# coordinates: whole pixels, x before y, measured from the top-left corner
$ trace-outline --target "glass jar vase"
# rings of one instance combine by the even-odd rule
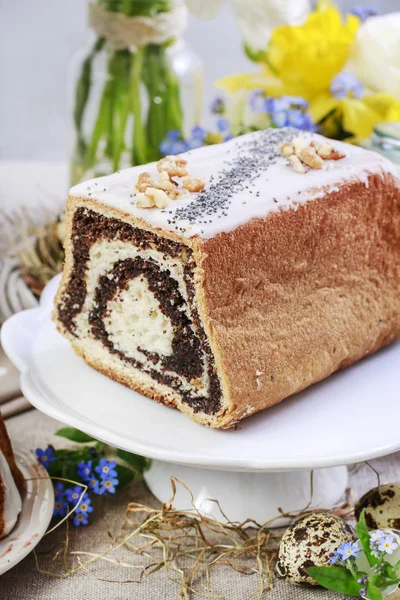
[[[374,151],[380,153],[400,167],[400,122],[385,122],[376,126],[372,134],[371,138],[363,142],[361,146]]]
[[[78,52],[73,61],[73,118],[75,135],[71,165],[71,183],[107,174],[123,168],[158,160],[162,155],[160,147],[167,134],[172,131],[184,136],[198,123],[201,111],[202,69],[200,60],[190,49],[182,37],[187,21],[187,10],[183,0],[88,0],[91,36],[84,48]]]

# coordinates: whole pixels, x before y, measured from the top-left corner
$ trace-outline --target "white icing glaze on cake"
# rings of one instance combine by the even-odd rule
[[[22,501],[7,461],[0,449],[0,478],[5,488],[4,520],[5,527],[1,537],[5,537],[12,531],[15,526],[22,508]]]
[[[196,235],[207,240],[222,232],[228,232],[253,218],[264,218],[272,212],[296,208],[304,203],[337,191],[345,183],[359,181],[367,187],[369,175],[389,173],[398,176],[397,168],[382,156],[359,147],[330,140],[331,145],[346,156],[339,161],[325,161],[323,170],[311,170],[303,175],[296,172],[287,164],[287,160],[278,153],[282,142],[295,137],[322,142],[327,140],[321,136],[290,129],[271,129],[245,135],[222,144],[195,149],[182,155],[188,161],[188,169],[190,177],[205,177],[206,185],[204,192],[191,194],[186,198],[169,202],[165,209],[145,209],[136,207],[135,184],[140,173],[149,172],[156,181],[158,175],[155,163],[126,169],[109,176],[99,178],[78,184],[69,191],[72,196],[89,198],[139,218],[154,227],[175,232],[182,237],[189,238]],[[220,205],[225,198],[225,205]]]

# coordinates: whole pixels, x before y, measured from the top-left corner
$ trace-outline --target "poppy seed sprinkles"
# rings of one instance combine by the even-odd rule
[[[294,139],[298,133],[296,129],[270,129],[261,132],[258,136],[250,139],[246,138],[235,140],[235,144],[237,153],[232,160],[225,161],[226,167],[217,175],[210,178],[211,184],[194,198],[192,202],[176,210],[172,222],[175,223],[181,220],[188,220],[191,224],[198,223],[207,223],[203,220],[205,216],[218,216],[221,211],[223,216],[227,216],[226,210],[230,208],[232,196],[245,190],[252,194],[251,185],[276,162],[280,155],[279,148],[284,141]],[[258,191],[255,196],[260,196]]]

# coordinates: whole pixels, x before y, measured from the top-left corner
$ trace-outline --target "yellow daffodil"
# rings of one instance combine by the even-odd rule
[[[354,140],[360,140],[368,138],[377,124],[386,121],[400,121],[400,101],[396,99],[393,95],[385,93],[380,93],[368,94],[360,98],[349,97],[341,99],[337,99],[327,92],[316,97],[312,102],[310,108],[311,113],[315,122],[323,122],[322,128],[323,132],[331,137],[335,137],[335,125],[340,127],[343,131],[352,136]]]
[[[282,84],[280,80],[265,69],[264,70],[250,73],[229,75],[217,81],[216,85],[229,93],[234,93],[241,90],[246,90],[250,91],[256,89],[262,89],[269,93],[271,88],[275,86],[281,86]]]
[[[357,17],[349,15],[344,23],[338,9],[329,3],[324,3],[323,7],[311,13],[308,19],[303,25],[296,27],[286,25],[275,29],[268,46],[267,59],[270,67],[279,78],[286,84],[303,86],[309,90],[306,96],[328,89],[331,81],[343,68],[346,63],[360,23]]]
[[[329,1],[320,0],[317,10],[313,11],[302,26],[287,25],[276,28],[273,32],[267,50],[261,53],[262,70],[254,73],[231,75],[218,81],[216,85],[229,93],[244,89],[262,89],[272,96],[289,95],[298,95],[310,100],[318,93],[329,88],[332,78],[342,70],[347,60],[359,26],[359,19],[351,14],[344,23],[340,13]]]
[[[280,79],[265,65],[261,71],[246,73],[248,74],[235,74],[224,77],[216,82],[216,86],[231,94],[243,90],[250,91],[256,89],[260,89],[264,91],[269,95],[275,97],[279,97],[283,95],[301,96],[309,100],[315,95],[306,87],[301,82],[293,83],[288,83]]]

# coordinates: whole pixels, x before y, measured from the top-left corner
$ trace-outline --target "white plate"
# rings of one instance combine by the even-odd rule
[[[37,462],[36,458],[32,453],[15,450],[16,461],[26,481],[22,493],[22,510],[16,526],[8,536],[0,541],[0,575],[12,568],[27,556],[44,536],[52,517],[54,508],[54,494],[52,484],[44,467]]]
[[[194,422],[178,411],[164,407],[110,380],[89,367],[72,350],[69,344],[56,330],[50,316],[52,301],[59,279],[55,279],[47,287],[42,298],[41,308],[19,313],[7,321],[2,330],[2,344],[9,357],[22,372],[21,383],[24,394],[33,405],[47,414],[115,446],[153,458],[179,464],[237,471],[269,471],[317,468],[348,464],[385,455],[400,449],[400,433],[398,424],[400,408],[400,343],[395,344],[268,410],[246,420],[238,430],[221,431],[208,429]]]

